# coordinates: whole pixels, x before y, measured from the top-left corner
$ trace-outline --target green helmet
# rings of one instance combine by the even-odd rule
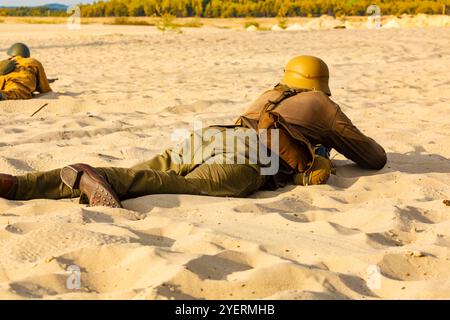
[[[25,44],[21,43],[15,43],[8,49],[7,54],[10,56],[20,56],[25,58],[29,58],[30,56],[30,49]]]

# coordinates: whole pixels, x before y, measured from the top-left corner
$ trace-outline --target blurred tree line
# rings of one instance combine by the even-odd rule
[[[54,10],[47,7],[41,6],[43,7],[28,7],[4,8],[0,7],[0,16],[67,16],[66,10]]]
[[[366,15],[366,10],[372,3],[380,6],[382,14],[390,15],[426,13],[431,14],[442,14],[444,5],[450,10],[450,0],[441,1],[393,0],[383,0],[379,1],[367,0],[253,0],[127,0],[112,0],[110,1],[100,1],[90,5],[83,5],[81,9],[82,15],[90,17],[107,16],[149,16],[169,14],[179,17],[193,16],[215,18],[221,17],[225,18],[238,17],[315,16],[325,14],[338,16],[345,15],[349,16]]]
[[[450,13],[450,0],[433,1],[403,0],[262,0],[139,0],[111,0],[94,2],[93,4],[81,5],[81,15],[87,17],[108,17],[145,16],[157,16],[168,14],[180,17],[199,17],[222,18],[236,17],[313,16],[317,16],[325,14],[337,16],[356,16],[366,15],[366,8],[372,4],[380,5],[382,15],[419,14],[417,13],[435,14]],[[65,11],[56,10],[50,11],[46,8],[17,8],[13,9],[0,9],[0,15],[65,15]]]

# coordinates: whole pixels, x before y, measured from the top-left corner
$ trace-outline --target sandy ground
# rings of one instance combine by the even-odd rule
[[[449,97],[450,33],[448,29],[342,30],[298,32],[250,32],[205,28],[184,30],[183,34],[161,33],[150,27],[85,25],[80,31],[69,31],[62,25],[0,25],[0,52],[19,39],[29,44],[35,57],[45,65],[49,77],[60,78],[53,86],[55,92],[32,100],[0,102],[0,172],[14,174],[53,169],[74,162],[87,162],[96,166],[129,166],[149,158],[173,144],[171,133],[178,128],[190,128],[195,117],[199,117],[207,124],[231,123],[259,93],[278,82],[288,58],[300,54],[315,54],[330,64],[334,98],[362,131],[373,137],[387,149],[389,162],[383,170],[375,172],[360,169],[338,154],[334,161],[338,171],[325,186],[289,187],[273,192],[260,192],[248,199],[213,198],[182,195],[153,195],[123,202],[126,209],[91,208],[80,206],[76,200],[15,202],[0,199],[0,298],[177,299],[257,299],[261,298],[304,299],[359,299],[450,298],[450,209],[442,201],[450,198]],[[71,265],[79,266],[81,273],[81,290],[71,290],[66,286]],[[50,104],[33,117],[29,116],[44,103]]]

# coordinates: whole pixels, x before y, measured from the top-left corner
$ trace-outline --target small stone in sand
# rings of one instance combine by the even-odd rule
[[[443,202],[446,206],[450,206],[450,200],[443,200]]]
[[[407,253],[409,256],[414,257],[423,257],[426,255],[423,252],[419,251],[411,251]]]

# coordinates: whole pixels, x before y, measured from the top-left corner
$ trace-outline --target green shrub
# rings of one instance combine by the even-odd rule
[[[168,31],[173,31],[178,33],[182,32],[179,25],[174,22],[174,21],[176,17],[174,15],[167,13],[163,13],[159,18],[156,23],[156,25],[157,29],[163,32]]]
[[[280,28],[285,29],[287,28],[288,20],[286,17],[279,15],[277,18],[278,23],[277,23]]]

